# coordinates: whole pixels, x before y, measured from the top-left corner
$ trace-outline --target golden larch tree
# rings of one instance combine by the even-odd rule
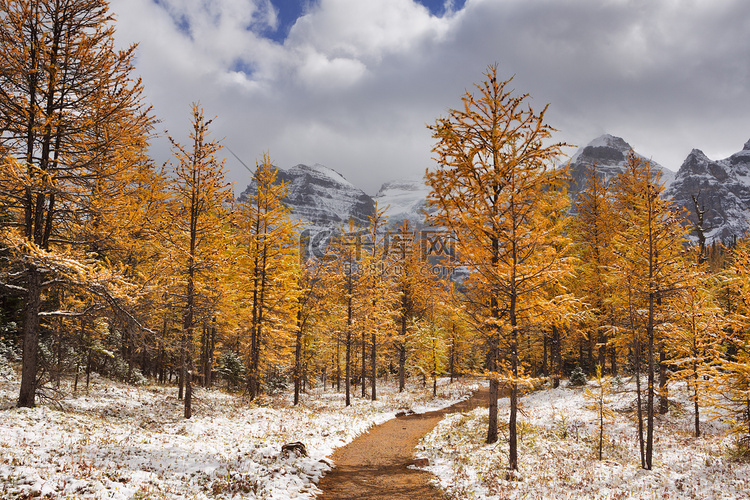
[[[278,172],[268,155],[264,155],[261,163],[257,164],[252,180],[253,192],[240,204],[236,218],[237,232],[236,237],[241,254],[237,262],[238,269],[242,269],[241,277],[234,273],[236,282],[242,283],[240,300],[247,317],[246,359],[247,373],[247,389],[251,401],[261,393],[263,371],[271,367],[281,367],[288,358],[288,350],[296,323],[299,306],[299,259],[296,224],[290,216],[290,210],[283,202],[287,189],[286,183],[277,182]]]
[[[695,269],[684,258],[687,230],[683,224],[683,215],[661,196],[665,188],[651,162],[635,155],[632,151],[628,155],[625,170],[613,180],[613,196],[615,207],[621,218],[621,229],[613,240],[615,256],[611,265],[610,282],[627,317],[624,333],[632,335],[634,348],[639,400],[641,395],[640,386],[641,348],[645,348],[645,361],[648,380],[646,396],[646,436],[644,441],[641,405],[638,409],[642,467],[650,470],[652,466],[654,419],[655,377],[657,348],[663,343],[665,332],[664,325],[671,317],[668,301],[680,295],[695,279]],[[666,399],[665,385],[660,394]]]
[[[385,210],[378,207],[377,202],[364,233],[364,243],[358,266],[361,288],[358,311],[359,311],[362,337],[361,373],[362,385],[362,397],[366,397],[366,380],[370,378],[370,398],[373,402],[377,397],[378,345],[387,345],[387,339],[394,326],[398,299],[392,274],[394,263],[387,244],[389,238],[386,229],[387,220],[384,214]],[[368,375],[366,359],[370,358],[370,370]]]
[[[439,119],[430,128],[437,143],[433,150],[437,164],[437,170],[427,172],[427,182],[431,189],[428,202],[437,210],[431,221],[434,226],[447,228],[455,233],[458,259],[471,273],[465,282],[473,320],[486,337],[489,352],[487,370],[490,381],[490,414],[487,443],[497,441],[497,403],[501,377],[505,379],[510,396],[509,439],[509,468],[516,471],[518,466],[516,427],[520,376],[519,337],[524,333],[526,313],[538,302],[538,295],[545,284],[556,279],[563,271],[563,261],[568,248],[556,245],[561,232],[560,219],[550,215],[565,209],[566,199],[558,190],[563,180],[563,172],[554,169],[554,161],[560,156],[562,144],[548,144],[554,129],[544,122],[546,107],[539,114],[530,107],[528,94],[515,95],[508,81],[498,81],[496,65],[489,68],[484,82],[476,86],[476,93],[467,92],[462,98],[463,109],[449,111],[448,117]],[[501,348],[509,364],[506,368],[501,366]]]
[[[399,393],[405,389],[408,359],[417,349],[417,344],[414,340],[418,321],[425,317],[438,290],[442,285],[431,272],[431,265],[426,247],[428,243],[404,220],[396,231],[389,237],[388,254],[393,266],[393,284],[397,293],[398,303],[395,312],[396,332],[393,336],[393,344],[396,351],[399,380]],[[447,264],[434,262],[435,266]],[[440,233],[437,237],[444,237]]]
[[[191,129],[189,145],[184,146],[170,137],[175,161],[171,221],[171,229],[163,235],[174,251],[173,256],[182,289],[177,297],[183,312],[182,335],[180,345],[180,397],[184,389],[184,418],[191,418],[194,333],[195,328],[209,313],[217,298],[211,285],[211,272],[217,272],[218,260],[222,256],[216,250],[223,247],[222,220],[226,218],[225,202],[232,199],[231,185],[225,180],[223,163],[216,156],[221,147],[217,142],[209,139],[209,126],[212,120],[206,120],[199,104],[193,103],[191,113]]]
[[[103,268],[101,262],[83,264],[87,257],[75,251],[91,246],[90,233],[80,227],[100,214],[99,194],[110,191],[121,173],[138,168],[153,121],[142,101],[142,83],[130,76],[135,46],[123,51],[115,50],[113,20],[105,0],[3,0],[0,4],[0,68],[0,120],[3,125],[0,148],[5,159],[3,163],[2,203],[13,216],[4,234],[18,236],[25,242],[12,245],[24,269],[23,289],[25,298],[23,365],[18,406],[33,406],[35,400],[40,319],[44,290],[52,283],[63,281],[63,272],[51,279],[57,267],[49,265],[56,251],[65,245],[67,263],[72,259],[87,269],[90,280]],[[116,301],[103,282],[88,287],[87,293],[102,296],[114,307]],[[67,277],[76,281],[71,267]],[[80,288],[86,288],[84,281],[79,281]]]
[[[712,394],[716,391],[716,380],[722,380],[721,361],[724,357],[723,346],[724,330],[727,325],[715,298],[715,288],[712,284],[713,278],[707,275],[697,277],[696,282],[686,288],[684,292],[670,301],[675,313],[671,322],[667,325],[668,331],[665,339],[667,352],[671,355],[672,379],[686,381],[692,392],[691,397],[694,410],[694,435],[698,438],[701,434],[700,419],[702,407],[713,406],[715,399]]]
[[[614,324],[611,304],[608,300],[611,294],[606,277],[613,258],[612,247],[612,240],[617,231],[619,220],[615,213],[608,186],[595,163],[589,167],[585,186],[580,192],[574,204],[575,213],[572,224],[572,230],[578,262],[574,284],[575,292],[590,306],[587,320],[583,322],[584,330],[587,334],[589,353],[596,346],[598,350],[597,360],[594,364],[589,360],[589,370],[595,364],[604,369],[608,350],[610,361],[610,373],[617,374],[617,346],[611,342],[608,325]]]
[[[360,325],[359,309],[363,295],[360,265],[362,255],[363,237],[362,231],[351,221],[332,238],[327,252],[324,272],[322,278],[327,293],[324,307],[328,312],[332,323],[338,327],[334,329],[336,347],[337,381],[343,376],[345,389],[345,406],[351,406],[352,361],[354,345],[354,336]],[[344,370],[341,374],[339,347],[342,342],[344,350]]]
[[[716,401],[717,405],[732,414],[733,431],[739,436],[738,442],[742,448],[742,452],[747,453],[750,448],[750,340],[749,336],[750,328],[750,266],[750,241],[747,236],[742,238],[731,252],[731,259],[725,271],[720,274],[723,284],[721,291],[722,315],[725,320],[722,343],[724,353],[720,364],[722,389],[721,393],[722,397]]]

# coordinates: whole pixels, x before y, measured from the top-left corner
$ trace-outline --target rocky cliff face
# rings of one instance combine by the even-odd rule
[[[704,210],[704,231],[708,241],[729,243],[736,237],[740,237],[748,231],[750,220],[750,141],[748,141],[740,152],[736,153],[725,159],[716,161],[708,158],[702,151],[695,149],[688,155],[677,173],[674,181],[667,190],[666,195],[672,198],[677,205],[685,208],[691,221],[695,223],[697,216],[692,196],[696,196],[700,209]]]
[[[586,186],[589,169],[595,163],[600,174],[607,183],[617,175],[623,172],[627,157],[632,148],[626,141],[619,137],[606,134],[595,139],[587,145],[578,149],[570,161],[570,172],[572,180],[570,187],[571,197],[575,199],[576,194]],[[652,161],[653,165],[661,172],[661,182],[668,186],[674,178],[674,172],[666,169]],[[637,153],[636,153],[640,158],[649,159]]]
[[[302,222],[306,227],[323,228],[336,228],[346,225],[351,218],[356,225],[366,225],[374,211],[374,201],[370,196],[354,186],[336,171],[319,164],[311,166],[300,164],[287,170],[278,169],[278,181],[288,183],[288,192],[284,201],[291,209],[293,217]],[[240,196],[240,200],[247,198],[257,189],[252,182]]]

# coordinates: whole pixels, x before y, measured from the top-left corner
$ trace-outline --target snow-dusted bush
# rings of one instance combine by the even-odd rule
[[[576,367],[572,372],[569,378],[569,385],[576,387],[585,386],[587,383],[587,379],[583,370],[580,366],[576,366]]]
[[[111,375],[115,378],[136,385],[145,385],[148,381],[138,368],[132,367],[122,358],[118,355],[111,358],[111,364],[107,363],[111,371]]]
[[[16,362],[21,360],[20,355],[16,346],[11,341],[4,339],[0,338],[0,358],[10,362]],[[12,323],[9,325],[13,325],[14,328],[16,324]]]
[[[7,380],[13,380],[16,376],[15,372],[12,368],[11,363],[20,361],[20,357],[14,344],[7,340],[0,339],[0,379]]]
[[[241,387],[244,381],[244,367],[241,357],[230,351],[222,354],[218,363],[218,374],[227,381],[228,387],[230,389],[237,389]]]
[[[287,390],[288,384],[288,379],[285,374],[277,370],[274,370],[267,375],[263,385],[264,392],[267,394],[272,396],[280,394]]]

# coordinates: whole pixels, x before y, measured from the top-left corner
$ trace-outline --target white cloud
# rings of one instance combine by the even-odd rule
[[[444,34],[448,26],[448,21],[431,16],[426,8],[409,0],[321,0],[317,7],[297,21],[290,33],[288,44],[292,46],[312,46],[317,51],[336,57],[358,58],[368,62],[378,62],[384,54],[411,50],[424,38],[437,40]]]
[[[314,91],[336,91],[355,83],[366,73],[366,68],[363,63],[355,59],[342,57],[328,58],[323,54],[311,50],[308,55],[304,57],[301,65],[298,70],[299,76],[304,85],[309,87]]]
[[[118,37],[123,43],[140,42],[137,67],[163,126],[178,134],[186,129],[190,102],[200,100],[209,116],[217,116],[215,133],[250,165],[266,151],[282,167],[302,162],[321,162],[342,172],[350,181],[374,193],[380,181],[421,173],[430,163],[431,138],[424,128],[451,107],[460,106],[460,95],[480,80],[488,65],[497,62],[502,77],[515,76],[513,87],[531,94],[536,109],[550,102],[549,122],[560,130],[559,139],[582,145],[604,132],[621,135],[643,153],[669,168],[677,168],[692,147],[700,147],[710,155],[727,155],[741,148],[750,135],[750,48],[745,41],[750,30],[750,3],[745,0],[600,0],[467,0],[462,11],[437,18],[413,0],[321,0],[310,4],[282,45],[262,36],[278,24],[276,13],[267,0],[123,0],[111,0],[111,7],[118,17]],[[228,154],[228,163],[240,188],[246,183],[246,171]],[[163,162],[169,149],[156,145],[155,154]]]

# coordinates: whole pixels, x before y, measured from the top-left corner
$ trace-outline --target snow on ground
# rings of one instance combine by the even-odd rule
[[[418,412],[444,407],[466,397],[474,387],[467,384],[441,384],[439,398],[431,398],[431,388],[411,387],[407,393],[399,394],[393,385],[380,386],[377,402],[354,397],[350,407],[344,409],[343,394],[317,389],[303,396],[303,403],[296,407],[291,405],[290,396],[265,399],[261,405],[243,403],[240,397],[218,390],[195,389],[193,403],[193,418],[182,419],[182,402],[177,399],[177,388],[154,385],[141,387],[120,384],[96,376],[89,390],[72,394],[72,387],[63,383],[62,396],[31,409],[13,408],[19,387],[17,379],[0,379],[0,495],[2,499],[48,498],[137,499],[195,499],[218,498],[310,499],[318,493],[317,482],[332,466],[325,457],[373,425],[393,417],[397,411],[408,408]],[[299,440],[306,445],[309,457],[281,455],[281,445]]]
[[[12,407],[18,392],[17,377],[0,378],[0,495],[4,499],[32,498],[191,499],[221,498],[312,499],[319,491],[315,484],[332,466],[325,457],[373,425],[393,417],[398,410],[411,409],[420,412],[446,406],[465,397],[476,385],[441,383],[440,398],[432,399],[430,390],[414,386],[400,395],[392,385],[381,385],[377,402],[355,397],[351,406],[344,409],[342,394],[317,388],[304,396],[302,405],[292,407],[289,394],[250,405],[239,397],[220,390],[195,390],[193,418],[185,421],[175,388],[155,385],[136,387],[95,377],[90,390],[74,394],[64,382],[61,395],[31,410]],[[667,416],[657,418],[653,471],[641,470],[634,412],[633,382],[617,385],[608,405],[615,412],[605,423],[604,461],[597,461],[598,419],[582,389],[565,387],[535,391],[522,397],[519,418],[519,477],[507,476],[507,399],[500,399],[500,442],[486,445],[487,408],[448,416],[421,443],[417,456],[429,458],[435,481],[455,499],[615,499],[750,498],[750,465],[730,458],[733,441],[722,421],[702,421],[703,438],[692,438],[692,411],[683,385],[672,385],[671,396],[676,404]],[[283,456],[280,445],[301,440],[306,446],[310,457]]]
[[[603,460],[598,460],[598,421],[596,412],[586,409],[593,402],[585,397],[583,389],[563,387],[536,391],[521,398],[518,419],[519,449],[519,476],[508,477],[507,423],[509,413],[508,398],[499,400],[500,439],[493,445],[485,445],[488,417],[486,408],[448,416],[419,444],[417,456],[428,458],[431,465],[426,469],[436,475],[435,482],[455,499],[729,499],[750,498],[750,464],[736,461],[730,457],[734,439],[728,435],[727,426],[716,420],[701,423],[703,437],[694,439],[692,404],[688,401],[685,385],[671,385],[670,394],[676,404],[665,417],[657,415],[652,471],[646,471],[640,467],[634,386],[633,382],[616,386],[608,405],[615,413],[605,421]]]

